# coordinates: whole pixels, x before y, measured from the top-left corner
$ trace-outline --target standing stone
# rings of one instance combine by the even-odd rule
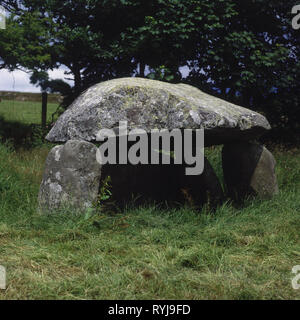
[[[224,178],[229,196],[233,199],[238,201],[250,195],[257,195],[263,198],[271,197],[279,192],[275,171],[276,162],[272,154],[263,146],[251,143],[234,143],[225,145],[222,152]]]
[[[63,208],[64,206],[76,208],[81,210],[92,206],[93,202],[97,199],[101,174],[101,166],[97,161],[96,157],[97,147],[88,142],[75,140],[69,140],[66,144],[54,147],[50,152],[48,156],[38,198],[40,212],[47,211],[52,211],[56,209]]]

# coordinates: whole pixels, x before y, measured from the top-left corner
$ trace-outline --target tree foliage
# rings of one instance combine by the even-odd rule
[[[265,113],[273,125],[299,128],[300,112],[298,93],[300,82],[299,42],[300,32],[292,29],[291,22],[292,18],[291,11],[296,1],[260,0],[136,0],[70,0],[66,1],[50,0],[41,1],[25,0],[4,0],[3,5],[12,12],[6,32],[0,32],[0,67],[10,68],[21,67],[34,71],[37,76],[42,71],[62,65],[67,67],[75,82],[71,95],[75,96],[94,83],[117,77],[130,76],[139,76],[173,82],[185,81],[215,95]],[[179,69],[184,66],[188,66],[190,70],[188,77],[183,79]]]

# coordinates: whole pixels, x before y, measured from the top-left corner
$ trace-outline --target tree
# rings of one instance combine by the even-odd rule
[[[10,70],[19,69],[25,70],[46,69],[53,67],[49,50],[50,50],[50,38],[48,32],[44,27],[44,21],[40,19],[39,15],[35,12],[28,12],[25,14],[18,17],[13,14],[10,15],[7,22],[5,30],[1,30],[0,35],[0,69],[6,68]]]
[[[39,72],[61,65],[67,66],[75,82],[72,92],[74,97],[87,87],[95,83],[117,77],[130,76],[150,77],[173,82],[185,81],[207,92],[256,110],[264,112],[274,125],[295,127],[299,127],[299,69],[299,33],[291,28],[293,1],[235,0],[146,0],[74,0],[62,1],[4,0],[4,4],[15,16],[10,20],[12,31],[6,34],[6,44],[2,50],[3,40],[0,41],[3,66],[18,65]],[[191,71],[187,79],[182,79],[179,68],[187,64]],[[13,43],[19,39],[18,45],[14,47]]]

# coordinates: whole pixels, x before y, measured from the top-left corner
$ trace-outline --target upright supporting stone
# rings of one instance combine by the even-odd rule
[[[66,144],[54,147],[50,152],[46,161],[46,166],[42,181],[38,198],[40,212],[46,212],[65,207],[63,206],[72,207],[81,210],[92,206],[92,204],[97,198],[101,174],[101,166],[97,161],[96,157],[97,147],[88,142],[75,140],[69,140]]]
[[[234,143],[225,145],[222,152],[224,178],[229,196],[233,199],[239,201],[249,195],[257,195],[263,198],[272,196],[278,193],[278,186],[275,171],[276,162],[272,154],[263,146],[251,143]]]

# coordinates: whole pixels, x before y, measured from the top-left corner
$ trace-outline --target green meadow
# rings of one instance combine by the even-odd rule
[[[69,210],[48,216],[37,214],[37,197],[46,158],[51,146],[45,143],[36,143],[31,148],[15,147],[12,129],[11,137],[0,144],[0,264],[7,269],[7,289],[0,291],[0,299],[204,299],[300,299],[300,291],[292,288],[292,267],[300,264],[300,148],[271,147],[277,162],[277,174],[280,191],[279,195],[270,200],[248,199],[242,207],[237,207],[228,201],[213,213],[207,206],[199,213],[186,206],[179,209],[161,209],[155,205],[137,208],[131,204],[123,211],[116,209],[107,213],[99,207],[92,215],[90,211],[82,214]],[[17,123],[24,125],[40,123],[40,103],[3,101],[0,104],[0,115],[7,126]],[[205,150],[207,155],[221,180],[223,180],[221,166],[221,146]],[[58,105],[49,104],[48,121]]]

